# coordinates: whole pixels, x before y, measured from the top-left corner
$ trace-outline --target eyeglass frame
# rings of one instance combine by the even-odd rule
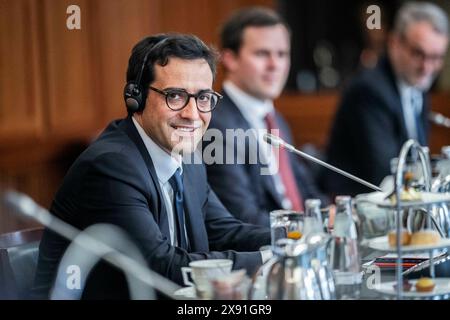
[[[166,89],[166,91],[162,90],[159,89],[152,86],[149,86],[148,88],[160,94],[165,96],[165,101],[168,108],[173,111],[179,111],[183,109],[188,105],[190,100],[192,97],[195,99],[197,110],[202,113],[208,113],[215,109],[219,102],[223,97],[222,95],[212,90],[201,90],[197,93],[196,94],[192,94],[181,88],[173,89]],[[169,105],[168,99],[168,95],[170,94],[169,90],[174,91],[183,92],[187,94],[188,98],[185,103],[181,108],[177,108],[175,109]],[[210,93],[214,95],[218,98],[216,104],[211,109],[207,111],[201,110],[198,106],[198,102],[197,100],[200,95],[205,93]]]
[[[422,62],[429,61],[435,65],[442,65],[445,59],[446,55],[446,53],[442,54],[443,55],[430,54],[426,53],[422,48],[419,48],[411,43],[409,39],[404,35],[403,34],[400,38],[401,42],[406,46],[409,53],[412,57],[412,58]]]

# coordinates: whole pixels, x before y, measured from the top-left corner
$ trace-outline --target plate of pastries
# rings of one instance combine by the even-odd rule
[[[449,295],[450,293],[450,278],[435,278],[423,277],[418,279],[413,280],[403,279],[402,287],[403,297],[408,298],[422,298]],[[374,289],[381,293],[389,295],[397,295],[397,281],[392,281],[390,282],[386,282],[375,285]]]
[[[424,206],[433,204],[444,203],[450,203],[450,194],[419,191],[410,188],[408,189],[403,189],[400,193],[400,207],[405,207]],[[397,197],[395,192],[374,192],[358,196],[358,201],[368,202],[376,205],[383,208],[397,208]]]
[[[446,248],[450,248],[450,239],[446,238],[441,238],[440,234],[436,230],[430,229],[424,229],[411,233],[406,229],[402,229],[400,235],[400,239],[403,252],[423,251],[433,249]],[[365,244],[368,247],[375,250],[387,252],[396,252],[397,234],[396,230],[391,230],[388,235],[367,240]]]

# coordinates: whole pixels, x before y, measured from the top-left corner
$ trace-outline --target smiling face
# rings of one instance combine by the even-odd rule
[[[134,114],[135,118],[150,138],[168,153],[189,153],[194,151],[201,139],[209,124],[211,117],[211,113],[200,113],[197,108],[195,99],[191,98],[184,109],[177,111],[173,111],[167,106],[165,96],[155,91],[149,91],[144,112]],[[213,74],[208,64],[205,59],[186,60],[178,58],[170,58],[168,64],[164,66],[155,65],[155,80],[150,85],[163,91],[167,89],[174,88],[184,89],[188,92],[194,94],[203,90],[212,89],[213,79]]]
[[[390,47],[394,67],[398,75],[406,82],[411,85],[423,90],[428,90],[438,73],[442,69],[448,43],[448,40],[446,36],[435,31],[430,23],[424,21],[412,24],[406,29],[404,35],[394,35],[391,40]]]
[[[273,26],[258,27],[254,26],[248,27],[244,30],[242,38],[242,44],[237,53],[230,50],[225,50],[223,54],[223,62],[228,72],[228,79],[244,91],[261,100],[278,98],[286,82],[288,76],[290,64],[290,46],[289,33],[281,23]]]

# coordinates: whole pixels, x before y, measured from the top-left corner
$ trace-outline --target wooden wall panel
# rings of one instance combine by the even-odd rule
[[[430,142],[430,149],[432,153],[436,154],[440,153],[441,147],[445,145],[450,145],[450,129],[442,127],[443,126],[431,125]],[[433,95],[431,101],[432,110],[440,113],[450,118],[450,92],[443,92],[441,93]]]
[[[224,20],[236,9],[252,5],[262,5],[270,7],[274,6],[274,0],[230,0],[226,1],[196,0],[187,1],[183,0],[164,0],[160,7],[160,12],[162,24],[161,26],[162,30],[179,32],[192,33],[198,36],[207,43],[218,44],[219,29]]]
[[[300,146],[307,143],[311,143],[322,149],[327,143],[327,136],[332,124],[338,101],[338,95],[334,93],[312,94],[285,93],[275,102],[275,106],[284,116],[291,128],[296,144]]]
[[[93,88],[95,81],[94,75],[96,70],[92,57],[92,48],[90,40],[90,34],[92,30],[93,11],[89,9],[89,0],[79,0],[75,2],[71,0],[45,0],[40,2],[44,23],[44,44],[47,81],[47,88],[49,96],[47,109],[49,125],[48,134],[52,136],[65,137],[72,137],[80,135],[80,132],[92,130],[96,123],[98,111],[96,107],[99,103],[96,92]],[[81,9],[81,30],[69,30],[66,26],[66,20],[68,16],[65,11],[70,4],[78,4]]]
[[[0,149],[2,144],[15,143],[20,140],[35,140],[43,131],[42,97],[43,87],[40,78],[43,71],[40,65],[40,53],[38,45],[40,38],[40,27],[38,23],[37,10],[38,2],[31,0],[20,0],[16,1],[0,0],[0,121]]]
[[[132,47],[141,39],[153,33],[160,32],[161,18],[159,14],[160,1],[136,0],[138,1],[116,0],[112,1],[96,1],[92,3],[92,9],[94,13],[94,18],[91,29],[87,31],[92,35],[94,52],[94,63],[96,70],[96,93],[99,98],[99,103],[96,107],[101,110],[101,128],[114,118],[123,117],[126,113],[123,97],[123,89],[126,82],[126,72]]]

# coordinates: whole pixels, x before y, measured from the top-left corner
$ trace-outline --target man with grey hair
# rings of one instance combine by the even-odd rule
[[[428,113],[427,92],[443,65],[448,45],[448,23],[447,14],[436,5],[424,2],[411,2],[403,5],[397,14],[394,26],[387,43],[387,55],[381,59],[374,69],[364,70],[351,83],[344,93],[334,121],[327,150],[327,160],[337,166],[375,184],[379,184],[385,176],[390,175],[390,160],[398,155],[403,143],[410,138],[416,139],[421,145],[427,145],[428,135]],[[366,188],[347,179],[327,171],[322,173],[321,182],[324,188],[331,194],[339,193],[356,194],[371,191]]]

